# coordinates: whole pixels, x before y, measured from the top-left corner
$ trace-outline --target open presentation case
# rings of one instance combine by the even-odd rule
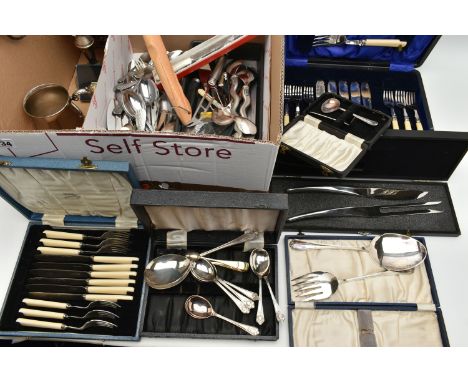
[[[0,336],[4,338],[37,338],[79,340],[139,340],[139,325],[143,311],[143,271],[147,261],[149,238],[145,231],[137,226],[137,219],[130,205],[131,192],[138,184],[127,162],[18,158],[0,157],[0,195],[20,211],[30,222],[25,236],[4,302],[0,317]],[[129,240],[126,250],[126,256],[137,258],[133,263],[131,281],[132,293],[126,293],[133,299],[116,302],[122,307],[111,311],[120,317],[113,322],[118,326],[112,329],[102,328],[91,328],[83,331],[54,329],[23,326],[16,322],[19,318],[53,322],[57,325],[62,322],[75,327],[83,326],[84,320],[30,317],[19,313],[20,308],[51,311],[76,316],[86,315],[86,310],[79,309],[47,308],[25,305],[22,299],[29,298],[58,302],[84,307],[92,301],[89,296],[82,300],[79,296],[95,294],[91,291],[71,292],[75,296],[58,296],[65,290],[55,290],[57,284],[49,284],[44,287],[42,283],[49,283],[51,278],[62,277],[64,282],[60,284],[67,288],[97,277],[95,269],[84,270],[88,267],[95,267],[99,263],[94,256],[92,261],[82,262],[84,255],[76,261],[67,261],[64,256],[49,255],[46,260],[38,257],[37,247],[44,245],[39,241],[44,237],[44,230],[49,230],[96,236],[115,230],[129,232]],[[34,297],[29,295],[32,278],[38,281],[37,276],[41,276],[40,282],[46,293],[59,293],[54,297]],[[75,272],[73,276],[57,276],[62,271]],[[39,270],[49,275],[38,275],[33,273]]]
[[[434,279],[428,257],[411,273],[390,273],[362,280],[339,283],[337,291],[328,299],[317,301],[300,301],[292,280],[309,272],[316,271],[329,272],[341,279],[383,271],[367,249],[373,238],[369,236],[327,236],[300,235],[284,237],[287,271],[288,303],[290,346],[347,346],[351,347],[386,346],[402,347],[407,346],[449,346],[449,343],[438,298]],[[301,250],[289,247],[293,239],[325,245],[347,246],[354,249],[313,249]],[[416,238],[424,244],[424,238]]]
[[[210,255],[210,258],[248,262],[250,253],[253,248],[265,248],[271,257],[271,268],[268,278],[274,292],[278,291],[277,264],[277,244],[287,215],[287,196],[278,194],[187,191],[135,190],[132,196],[131,204],[151,236],[151,258],[168,253],[184,253],[188,250],[200,252],[210,249],[236,238],[246,231],[256,231],[261,233],[256,240],[222,250]],[[148,288],[142,332],[143,337],[166,337],[232,339],[277,340],[279,335],[274,308],[266,288],[263,288],[263,303],[265,318],[264,324],[260,326],[255,322],[257,305],[249,314],[242,314],[234,304],[214,283],[199,283],[190,274],[182,283],[169,289],[159,290]],[[206,297],[212,304],[215,311],[224,316],[248,325],[257,326],[260,330],[259,336],[251,336],[234,326],[215,318],[200,320],[192,318],[185,312],[184,305],[188,296],[197,294]],[[253,291],[258,291],[258,279],[251,270],[244,272],[237,272],[218,267],[218,276],[243,288]]]
[[[384,104],[383,90],[415,92],[417,110],[423,127],[423,131],[415,130],[414,112],[411,108],[407,109],[412,127],[412,131],[404,129],[402,108],[395,108],[400,130],[395,130],[389,127],[382,136],[362,158],[347,176],[359,178],[403,179],[426,180],[447,180],[458,164],[463,158],[468,148],[468,132],[452,132],[445,126],[443,132],[433,125],[427,100],[428,96],[425,91],[423,81],[417,68],[422,65],[436,45],[440,37],[434,36],[346,36],[350,39],[381,38],[398,38],[407,42],[407,46],[402,50],[380,47],[364,47],[343,45],[312,48],[313,36],[285,35],[285,69],[284,84],[293,86],[314,86],[318,80],[324,81],[327,87],[328,81],[342,81],[362,83],[367,82],[370,89],[372,108],[389,115],[392,111]],[[286,150],[280,148],[274,173],[304,174],[304,162]],[[308,166],[307,176],[331,175],[329,170],[317,164]],[[303,102],[300,107],[305,108],[309,102]]]

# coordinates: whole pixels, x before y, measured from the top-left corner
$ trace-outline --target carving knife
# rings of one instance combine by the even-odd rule
[[[97,264],[75,263],[44,262],[36,262],[31,265],[30,269],[58,269],[76,271],[127,271],[136,270],[139,266],[136,264]]]
[[[104,294],[125,295],[130,294],[134,292],[134,288],[126,286],[90,286],[82,287],[84,286],[62,285],[40,284],[26,284],[26,290],[30,292],[41,292],[64,293],[75,293],[84,294],[88,293],[93,294]]]
[[[346,207],[323,210],[315,211],[291,217],[287,219],[287,222],[291,222],[313,218],[348,217],[359,217],[372,218],[390,216],[405,216],[421,214],[425,214],[442,213],[443,211],[424,208],[421,207],[428,206],[437,205],[441,203],[441,201],[435,201],[431,202],[396,205],[380,205],[365,207]],[[404,210],[408,208],[417,208],[419,209]],[[406,208],[403,210],[400,208]]]
[[[309,187],[291,188],[286,191],[288,193],[295,193],[318,192],[331,193],[366,197],[379,199],[396,200],[407,200],[420,199],[426,196],[429,193],[426,191],[397,189],[375,188],[352,187],[338,186],[311,186]]]
[[[115,302],[120,300],[131,301],[133,300],[133,296],[127,295],[117,295],[95,294],[82,294],[60,293],[34,292],[29,292],[28,296],[33,298],[45,300],[60,301],[108,301]]]
[[[27,283],[32,284],[45,284],[60,285],[83,286],[128,286],[137,282],[133,279],[86,279],[64,278],[35,277],[31,277],[27,279]]]
[[[45,269],[33,269],[28,272],[32,276],[38,277],[57,278],[65,278],[88,279],[92,278],[103,279],[101,278],[110,279],[127,279],[131,277],[136,276],[137,273],[133,271],[108,272],[92,271],[71,271],[67,270]]]

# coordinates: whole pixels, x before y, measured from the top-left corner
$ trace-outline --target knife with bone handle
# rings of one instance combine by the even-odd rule
[[[305,187],[290,188],[285,191],[288,193],[296,193],[319,192],[330,193],[359,196],[379,199],[398,200],[405,200],[420,199],[426,196],[429,193],[426,191],[382,188],[370,187],[358,187],[336,186],[311,186]]]
[[[134,292],[134,288],[126,286],[127,287],[119,286],[77,286],[69,285],[47,284],[26,284],[26,290],[32,292],[46,292],[61,293],[98,294],[104,294],[125,295],[130,294]]]
[[[80,271],[112,271],[110,272],[119,271],[129,271],[136,270],[139,266],[136,264],[94,264],[78,263],[74,263],[46,262],[36,262],[31,265],[30,269],[58,269]]]
[[[102,271],[104,272],[94,271],[75,271],[67,270],[45,269],[31,269],[29,272],[30,275],[36,277],[63,278],[90,279],[128,279],[137,275],[137,272],[132,271],[126,272],[110,272]]]
[[[136,280],[132,279],[89,279],[67,278],[41,277],[31,277],[26,280],[27,283],[32,284],[46,284],[59,285],[82,286],[84,287],[89,286],[129,286],[135,284]]]
[[[117,320],[119,316],[112,312],[104,310],[93,310],[89,311],[86,315],[82,316],[76,316],[67,314],[63,312],[59,312],[49,311],[34,309],[24,308],[20,308],[19,311],[23,316],[27,317],[42,318],[58,320],[67,320],[71,319],[73,320],[94,319],[98,318],[103,319]]]
[[[140,258],[134,257],[108,256],[98,256],[78,255],[79,250],[48,247],[38,247],[37,249],[40,254],[36,255],[36,259],[42,261],[74,262],[82,263],[90,263],[97,262],[95,263],[116,264],[130,264],[133,262],[138,262]],[[56,257],[54,260],[54,256]]]
[[[133,301],[133,296],[129,295],[118,295],[96,294],[83,294],[61,293],[37,292],[28,292],[28,296],[37,299],[49,300],[62,301],[108,301],[112,302],[123,301]]]

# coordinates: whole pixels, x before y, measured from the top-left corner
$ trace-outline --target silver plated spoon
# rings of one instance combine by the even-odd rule
[[[334,112],[338,110],[345,111],[347,110],[343,108],[342,109],[340,102],[337,98],[329,98],[323,102],[321,106],[321,111],[326,114]],[[353,117],[354,117],[369,125],[373,126],[377,126],[378,122],[375,121],[361,116],[357,114],[353,113]]]
[[[284,321],[285,317],[281,311],[278,303],[272,290],[268,280],[268,276],[270,271],[270,257],[268,253],[265,249],[255,249],[251,252],[250,259],[250,265],[253,272],[258,276],[259,280],[259,301],[256,320],[258,324],[262,325],[265,320],[264,318],[262,302],[262,279],[264,280],[269,290],[275,310],[276,318],[278,322]]]
[[[215,312],[211,304],[208,300],[201,296],[197,295],[192,295],[186,300],[185,305],[185,309],[187,313],[192,317],[198,319],[206,319],[210,317],[216,317],[232,324],[236,326],[245,331],[251,335],[256,336],[260,334],[259,328],[237,322],[221,315]]]

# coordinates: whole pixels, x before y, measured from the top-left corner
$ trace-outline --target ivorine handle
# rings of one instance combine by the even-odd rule
[[[406,46],[407,42],[406,41],[402,41],[398,39],[368,39],[364,40],[364,45],[367,46],[392,47],[395,48],[402,48]]]
[[[281,311],[278,303],[270,285],[268,280],[266,276],[265,275],[264,279],[269,290],[271,296],[275,311],[277,321],[280,322],[285,320],[285,316],[284,315]]]
[[[424,130],[421,122],[420,121],[416,121],[416,130],[421,131],[423,131]]]
[[[93,278],[117,279],[128,279],[129,277],[136,276],[137,273],[133,271],[125,272],[97,272],[94,271],[90,272],[90,277]]]
[[[116,302],[120,300],[131,301],[133,300],[133,296],[129,295],[116,295],[96,294],[86,294],[82,297],[87,301],[96,301],[100,300],[101,301],[105,301]]]
[[[63,313],[47,311],[32,309],[22,308],[18,311],[21,313],[25,316],[30,317],[47,318],[51,319],[62,320],[65,318],[65,314]]]
[[[260,333],[259,329],[253,326],[248,325],[237,322],[219,314],[215,313],[213,315],[218,318],[219,318],[236,326],[245,331],[251,335],[256,336],[260,334]]]
[[[128,286],[132,284],[135,284],[135,280],[127,279],[89,279],[88,281],[88,285],[91,286]]]
[[[69,240],[82,241],[84,240],[84,236],[83,234],[79,234],[66,232],[47,230],[43,231],[43,232],[47,238],[52,239],[62,239]]]
[[[28,306],[34,307],[38,307],[56,309],[65,309],[69,308],[67,303],[56,302],[43,300],[35,299],[25,298],[21,301]]]
[[[46,255],[78,255],[80,254],[80,250],[74,249],[61,248],[47,247],[38,247],[37,249],[41,254]]]
[[[91,294],[107,294],[124,295],[134,292],[134,288],[133,287],[129,287],[107,286],[90,286],[88,287],[87,288],[87,292]]]
[[[95,265],[91,265],[92,270],[97,271],[129,271],[133,269],[135,269],[139,266],[136,264],[93,264]]]
[[[404,123],[405,130],[412,130],[411,124],[409,118],[405,118]]]
[[[136,257],[127,257],[107,256],[92,256],[93,261],[98,263],[115,264],[130,264],[133,262],[138,262],[139,259]]]
[[[393,116],[392,119],[392,128],[395,130],[399,130],[400,128],[399,129],[399,124],[396,116]]]
[[[80,249],[83,242],[79,242],[62,240],[49,239],[41,238],[40,241],[44,246],[49,247],[69,248]]]
[[[263,311],[262,294],[262,280],[263,279],[259,278],[259,291],[258,295],[259,295],[258,305],[256,317],[256,322],[260,325],[262,325],[263,324],[265,320]]]
[[[61,323],[50,322],[46,321],[35,320],[22,318],[17,318],[16,322],[23,326],[33,327],[47,329],[59,330],[63,330],[65,329],[65,325]]]

